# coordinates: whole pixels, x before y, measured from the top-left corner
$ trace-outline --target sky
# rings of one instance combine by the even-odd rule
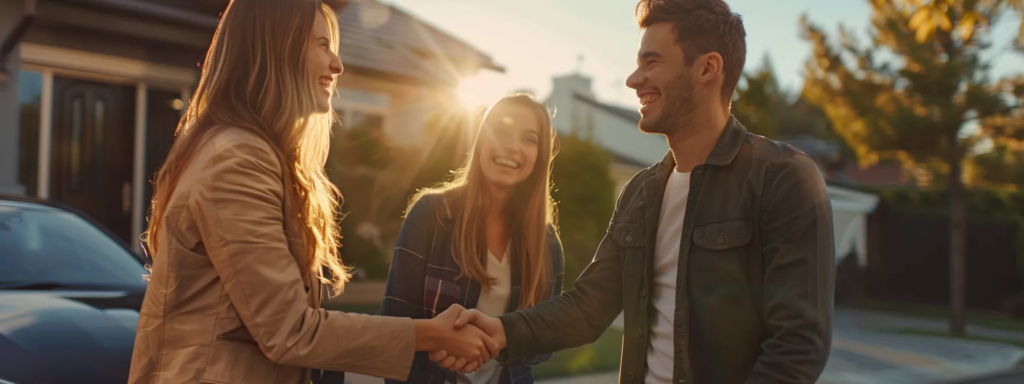
[[[484,82],[506,90],[527,89],[543,99],[549,95],[553,76],[579,72],[592,78],[595,93],[600,100],[627,106],[638,106],[635,93],[624,85],[625,79],[634,69],[640,33],[632,17],[636,0],[380,0],[404,10],[486,53],[506,69],[503,74],[483,74]],[[760,68],[767,54],[783,87],[794,92],[801,90],[804,64],[810,53],[810,45],[800,37],[799,20],[802,14],[834,36],[840,23],[857,32],[865,32],[869,26],[870,8],[866,0],[727,0],[734,11],[742,15],[747,33],[747,70]],[[997,56],[994,72],[1000,74],[1024,72],[1024,57],[1002,50],[993,54]],[[1018,26],[1015,21],[998,27],[995,34],[1006,37],[998,42],[1004,48]]]

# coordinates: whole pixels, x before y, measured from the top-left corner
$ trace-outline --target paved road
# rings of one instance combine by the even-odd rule
[[[1020,367],[1002,371],[996,373],[950,381],[942,382],[938,384],[1017,384],[1024,383],[1024,368]]]
[[[903,317],[881,313],[837,308],[834,323],[834,339],[829,361],[819,383],[839,384],[898,383],[932,383],[943,380],[968,377],[1004,370],[1014,366],[1024,358],[1024,349],[1004,344],[974,341],[942,337],[895,334],[890,331],[899,329],[943,330],[947,324],[941,321]],[[1024,333],[1008,332],[976,327],[971,327],[969,333],[994,337],[1024,340]]]

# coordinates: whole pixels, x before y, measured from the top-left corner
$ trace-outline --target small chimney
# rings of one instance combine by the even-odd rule
[[[561,76],[553,78],[553,90],[568,91],[574,94],[584,95],[590,97],[594,97],[592,90],[592,81],[590,78],[577,73]]]

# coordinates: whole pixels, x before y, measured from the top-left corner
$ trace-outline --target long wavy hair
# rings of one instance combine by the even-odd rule
[[[327,23],[333,52],[337,54],[339,39],[338,16],[330,7],[319,0],[233,0],[224,12],[217,27],[203,65],[200,81],[176,130],[176,138],[166,160],[155,176],[148,231],[142,236],[151,257],[158,257],[161,249],[159,241],[168,202],[181,176],[204,141],[217,131],[229,127],[242,128],[261,137],[273,147],[292,182],[286,195],[295,209],[285,214],[294,215],[301,227],[308,265],[315,271],[325,268],[329,271],[329,279],[317,273],[322,282],[331,285],[340,294],[351,275],[339,258],[338,208],[342,198],[340,192],[328,179],[323,168],[327,158],[334,113],[316,113],[317,86],[307,68],[308,40],[316,17],[324,17]]]
[[[451,180],[440,185],[420,190],[411,199],[407,211],[422,197],[429,194],[442,195],[448,204],[459,204],[461,209],[453,211],[455,223],[453,231],[452,249],[455,260],[461,268],[461,277],[471,278],[483,286],[492,286],[495,279],[486,272],[487,247],[486,243],[485,220],[491,208],[491,198],[482,169],[479,148],[483,129],[494,109],[515,106],[526,108],[534,114],[540,128],[538,151],[534,169],[528,177],[514,187],[505,210],[506,224],[510,234],[511,252],[520,255],[518,268],[522,271],[522,286],[518,308],[530,308],[550,296],[551,258],[548,234],[548,227],[556,225],[557,217],[555,206],[550,194],[552,160],[557,152],[557,136],[553,128],[547,108],[528,95],[520,94],[501,99],[488,109],[478,129],[472,150],[465,164],[452,175]]]

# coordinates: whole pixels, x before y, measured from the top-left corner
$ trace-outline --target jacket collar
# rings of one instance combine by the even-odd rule
[[[730,164],[741,149],[746,137],[747,130],[735,117],[730,115],[730,117],[714,148],[705,161],[705,164],[719,166],[724,166]],[[668,176],[675,167],[674,158],[671,151],[668,151],[662,161],[657,164],[656,173],[656,177],[667,179]]]

